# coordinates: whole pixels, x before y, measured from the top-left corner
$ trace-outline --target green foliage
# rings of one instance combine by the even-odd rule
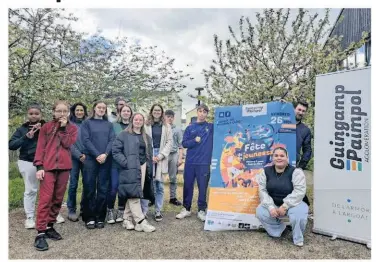
[[[24,182],[22,178],[20,177],[15,177],[17,178],[10,179],[9,182],[9,209],[11,209],[23,206],[24,185]]]
[[[241,17],[239,21],[239,34],[235,34],[234,30],[230,27],[231,38],[224,41],[220,40],[218,36],[214,34],[214,45],[217,57],[213,61],[209,69],[203,70],[206,80],[206,90],[209,96],[203,99],[208,105],[230,105],[253,104],[271,101],[276,98],[282,97],[287,93],[286,99],[291,101],[306,100],[311,106],[305,121],[309,126],[313,128],[314,110],[315,81],[316,75],[337,70],[340,62],[350,53],[364,44],[367,34],[364,34],[360,42],[351,44],[346,50],[341,50],[340,37],[328,38],[331,28],[329,24],[329,9],[323,18],[319,18],[317,13],[312,15],[306,10],[300,8],[296,18],[291,18],[290,9],[264,9],[263,14],[256,13],[257,23],[253,25],[249,18]]]
[[[17,164],[17,162],[10,162],[9,165],[9,179],[22,178],[22,177],[19,171]]]
[[[174,67],[175,60],[162,51],[158,51],[157,46],[142,46],[131,42],[126,38],[112,40],[104,38],[99,31],[94,35],[86,35],[73,30],[71,25],[79,20],[71,14],[67,15],[63,9],[27,9],[9,9],[9,41],[8,45],[9,55],[9,114],[11,119],[15,116],[24,115],[28,103],[36,101],[43,106],[45,119],[50,119],[52,105],[57,98],[67,100],[71,103],[81,101],[87,104],[91,104],[96,100],[100,99],[113,104],[114,97],[121,95],[134,101],[137,107],[148,105],[152,102],[161,102],[185,88],[181,81],[190,76]]]
[[[314,157],[312,157],[309,162],[306,168],[307,170],[312,171],[314,170]]]

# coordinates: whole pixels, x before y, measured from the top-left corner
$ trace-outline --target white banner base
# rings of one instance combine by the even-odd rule
[[[205,223],[204,230],[213,231],[241,230],[256,230],[262,227],[261,222],[254,216],[256,215],[237,213],[229,212],[207,211],[207,214]]]
[[[331,240],[336,240],[337,238],[362,244],[366,244],[367,248],[371,249],[371,241],[366,241],[360,238],[356,238],[350,237],[335,233],[325,229],[326,230],[321,230],[313,227],[312,232],[315,233],[332,237]]]

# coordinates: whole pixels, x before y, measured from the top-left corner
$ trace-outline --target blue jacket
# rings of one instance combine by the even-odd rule
[[[91,157],[95,158],[104,153],[110,156],[112,148],[112,144],[115,138],[115,134],[112,123],[106,120],[89,118],[89,119],[84,121],[81,126],[80,131],[81,129],[81,140],[84,147],[83,153],[86,155],[90,155]]]
[[[81,134],[80,129],[82,122],[78,122],[71,121],[72,124],[76,125],[78,130],[77,139],[75,143],[71,147],[72,159],[77,160],[79,160],[81,155],[83,154],[84,148],[84,147],[81,140]]]
[[[212,156],[213,144],[213,123],[203,122],[200,123],[196,122],[186,128],[185,132],[184,132],[182,144],[184,148],[187,148],[186,164],[203,165],[210,165]],[[194,140],[197,136],[201,137],[201,141],[198,143]]]
[[[311,141],[311,130],[304,124],[300,122],[296,126],[296,144],[297,148],[296,151],[297,155],[296,160],[297,165],[296,166],[300,168],[305,169],[310,159],[312,154]]]

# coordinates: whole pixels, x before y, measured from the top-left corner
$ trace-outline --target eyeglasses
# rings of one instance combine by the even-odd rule
[[[58,111],[55,111],[55,113],[62,114],[67,114],[70,112],[65,110],[64,111],[60,110],[56,110]]]

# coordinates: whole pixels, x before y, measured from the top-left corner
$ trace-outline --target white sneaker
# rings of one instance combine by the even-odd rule
[[[30,217],[26,219],[24,225],[26,229],[34,229],[35,227],[35,223],[34,218]]]
[[[59,213],[56,219],[56,223],[58,224],[66,222],[65,221],[65,220],[60,213]]]
[[[302,242],[298,242],[300,243],[296,243],[295,245],[301,247],[303,247],[304,243]]]
[[[123,215],[124,217],[124,210],[117,210],[117,213],[115,222],[123,222],[124,220]]]
[[[177,219],[183,219],[183,218],[191,216],[191,212],[186,210],[186,208],[183,208],[181,212],[177,215],[176,216]]]
[[[135,230],[140,232],[144,231],[142,232],[151,232],[155,231],[155,227],[149,224],[147,220],[145,218],[141,224],[136,223]]]
[[[128,230],[132,230],[136,228],[135,227],[132,221],[131,221],[127,219],[123,220],[122,226]]]
[[[206,212],[202,210],[200,210],[197,215],[198,218],[203,222],[205,222],[206,216]]]
[[[107,223],[109,224],[113,224],[115,223],[114,214],[114,209],[108,209],[107,212]]]

